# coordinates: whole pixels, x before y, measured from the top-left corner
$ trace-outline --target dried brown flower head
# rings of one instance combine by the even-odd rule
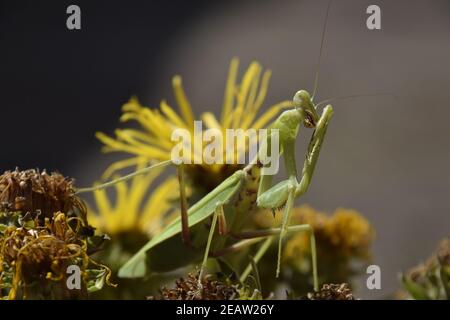
[[[29,212],[33,214],[39,212],[44,217],[51,218],[55,212],[63,212],[68,214],[75,213],[84,219],[86,215],[86,209],[83,203],[75,194],[75,190],[73,184],[73,180],[55,172],[48,174],[45,170],[41,172],[34,169],[20,171],[17,169],[13,171],[7,171],[0,175],[0,211],[19,211],[25,213]]]
[[[160,296],[156,297],[152,296],[147,298],[150,300],[233,300],[238,298],[238,292],[235,286],[213,279],[212,275],[207,275],[199,282],[198,274],[189,273],[187,277],[179,279],[175,281],[175,288],[171,289],[164,287],[160,290]]]
[[[77,235],[77,231],[72,230],[69,226],[69,222],[64,213],[58,213],[51,219],[45,218],[45,226],[40,226],[36,218],[36,227],[28,229],[23,227],[9,226],[5,231],[0,243],[1,244],[0,259],[8,266],[12,267],[14,273],[12,287],[9,297],[14,299],[20,286],[26,287],[35,281],[42,283],[48,280],[58,281],[65,278],[67,266],[75,263],[78,257],[82,265],[86,264],[88,260],[87,254],[83,249],[84,245],[83,241]]]
[[[411,269],[402,275],[402,284],[411,297],[418,300],[450,300],[450,236],[441,241],[435,251],[426,261]]]
[[[441,241],[438,247],[436,254],[438,260],[441,265],[441,266],[450,267],[450,237],[447,237]]]
[[[317,292],[310,293],[306,296],[301,298],[303,300],[355,300],[355,299],[349,286],[346,282],[341,284],[324,284],[321,289]]]
[[[94,234],[94,229],[87,222],[85,205],[75,194],[73,180],[56,173],[49,174],[35,170],[15,171],[6,172],[0,176],[0,297],[11,299],[69,299],[86,297],[88,291],[94,291],[100,289],[105,281],[109,285],[110,269],[90,259],[90,255],[97,250],[105,238]],[[81,273],[81,289],[69,290],[67,283],[69,266],[78,266]]]
[[[25,226],[18,227],[13,225],[8,226],[0,235],[0,284],[9,283],[10,289],[8,293],[8,299],[23,298],[36,298],[45,297],[46,287],[49,293],[56,285],[59,294],[54,298],[77,298],[87,295],[87,269],[90,264],[109,274],[109,269],[91,260],[88,254],[87,238],[83,233],[83,222],[77,217],[68,218],[64,213],[58,212],[51,218],[45,218],[45,223],[41,225],[38,218],[28,222]],[[68,265],[77,265],[82,272],[83,284],[82,290],[66,290],[67,270]]]

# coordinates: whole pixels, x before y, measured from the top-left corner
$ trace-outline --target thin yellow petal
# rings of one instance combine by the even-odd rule
[[[251,111],[255,102],[260,79],[261,67],[255,72],[255,74],[249,88],[249,92],[246,100],[245,107],[245,113]]]
[[[150,148],[152,149],[159,150],[167,152],[168,151],[170,152],[173,146],[173,144],[164,144],[164,146],[159,146],[145,142],[143,142],[137,139],[136,131],[128,129],[127,130],[117,129],[115,132],[117,139],[130,145],[135,146],[142,146],[146,148]]]
[[[241,124],[241,127],[245,129],[246,129],[252,126],[251,125],[256,116],[264,101],[267,93],[271,73],[270,71],[266,71],[263,75],[258,95],[252,107],[244,116],[244,118]]]
[[[210,112],[206,112],[201,115],[201,118],[207,127],[211,129],[217,129],[222,130],[222,128],[218,121],[217,120],[214,114]]]
[[[153,135],[154,135],[154,129],[152,124],[148,116],[147,117],[141,112],[137,113],[133,112],[126,112],[128,113],[123,113],[120,118],[119,121],[123,123],[131,121],[135,121],[139,123],[143,128]]]
[[[128,196],[128,188],[126,182],[120,182],[115,185],[116,197],[115,195],[116,200],[109,219],[108,219],[110,231],[111,233],[118,231],[116,230],[121,230],[129,228],[130,224],[128,220],[133,217],[137,213],[127,209],[126,205]],[[117,178],[120,176],[116,176],[113,178]]]
[[[223,127],[225,123],[225,119],[233,110],[234,99],[235,91],[235,86],[237,75],[239,63],[239,59],[233,57],[230,64],[228,76],[225,90],[224,99],[221,117],[221,123]]]
[[[108,198],[106,193],[105,190],[97,190],[93,192],[99,215],[104,223],[104,228],[109,229],[111,223],[113,218],[112,210],[111,205]]]
[[[271,75],[271,71],[270,70],[266,70],[263,75],[261,85],[258,96],[254,104],[255,112],[258,112],[264,101],[267,93],[270,79]]]
[[[235,115],[233,116],[233,120],[232,124],[233,128],[238,128],[239,124],[242,119],[241,115],[243,114],[246,103],[251,85],[255,80],[257,78],[261,68],[257,62],[252,62],[244,75],[242,82],[239,89],[239,93],[237,101],[238,103],[235,110]]]
[[[154,137],[166,136],[170,136],[171,132],[170,127],[166,124],[165,119],[161,117],[157,110],[152,110],[145,108],[138,113],[125,113],[121,116],[120,121],[123,122],[134,120],[136,121]]]
[[[158,186],[152,193],[152,195],[145,205],[141,215],[139,224],[146,229],[150,227],[150,225],[158,221],[163,214],[171,207],[170,202],[173,199],[178,196],[179,190],[178,182],[175,177],[171,177]]]
[[[188,126],[189,128],[193,128],[194,124],[194,116],[192,110],[191,105],[186,96],[182,85],[182,81],[180,76],[174,76],[172,80],[173,90],[174,90],[175,98],[180,109],[181,114],[183,117],[185,122]]]
[[[165,169],[161,168],[156,168],[147,174],[142,176],[138,176],[133,179],[131,188],[129,189],[131,190],[128,197],[128,201],[131,206],[133,210],[138,211],[140,208],[146,194],[146,193],[150,186],[154,181],[161,173]]]
[[[160,139],[158,139],[152,136],[147,133],[133,129],[120,129],[123,134],[127,135],[133,138],[134,139],[140,140],[149,144],[153,144],[156,145],[160,143]],[[167,145],[161,144],[161,148]]]
[[[87,214],[89,224],[96,228],[103,230],[103,221],[97,212],[95,212],[89,204],[86,204]]]
[[[270,121],[276,117],[278,113],[284,109],[290,108],[294,107],[293,101],[287,100],[274,105],[267,110],[252,126],[252,128],[257,130],[265,127]]]
[[[163,100],[160,106],[161,110],[174,125],[178,128],[188,128],[186,127],[190,124],[185,124],[183,121],[169,105]]]
[[[111,152],[116,151],[127,152],[139,156],[143,156],[149,159],[162,160],[167,160],[170,158],[170,154],[160,149],[148,146],[141,145],[137,146],[132,146],[128,144],[118,141],[102,133],[96,133],[96,136],[100,141],[104,143],[106,147],[102,148],[104,152]]]
[[[143,108],[138,99],[136,96],[132,96],[127,103],[125,103],[122,107],[122,112],[136,112]]]

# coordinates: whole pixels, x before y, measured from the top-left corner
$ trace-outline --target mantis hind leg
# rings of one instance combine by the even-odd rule
[[[210,248],[215,230],[217,221],[219,217],[223,216],[223,204],[217,204],[216,208],[213,215],[212,222],[210,228],[206,247],[198,279],[199,288],[201,288],[202,281],[203,275],[207,265],[207,261],[209,256]]]
[[[278,253],[277,262],[276,277],[278,278],[280,273],[281,265],[281,259],[282,245],[285,235],[286,237],[287,229],[289,224],[291,213],[293,206],[295,198],[295,190],[293,186],[289,192],[289,194],[288,199],[287,199],[284,211],[282,224],[281,226],[278,244]]]
[[[265,239],[265,240],[257,252],[254,257],[255,262],[258,263],[273,242],[274,238],[282,234],[282,228],[272,228],[268,229],[264,229],[251,231],[246,231],[233,235],[233,236],[242,240],[222,250],[211,253],[211,256],[218,257],[235,252],[243,248],[259,242]],[[285,235],[298,232],[308,232],[310,241],[311,259],[313,282],[314,290],[318,292],[319,286],[318,275],[317,258],[316,243],[314,233],[312,227],[307,224],[303,224],[299,225],[294,225],[286,227],[285,232],[284,230]],[[241,275],[240,281],[244,283],[253,268],[250,263]]]
[[[254,263],[257,264],[272,244],[275,236],[268,236],[267,238],[260,247],[253,258]],[[252,270],[252,264],[250,263],[243,272],[240,277],[240,283],[244,283]]]

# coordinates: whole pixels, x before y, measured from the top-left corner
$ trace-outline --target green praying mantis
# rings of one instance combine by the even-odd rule
[[[258,179],[261,167],[257,161],[236,172],[220,184],[216,188],[186,211],[182,210],[182,216],[167,227],[164,231],[154,238],[120,269],[119,276],[124,277],[143,277],[146,272],[146,267],[147,253],[171,238],[181,233],[185,242],[189,242],[189,228],[193,227],[213,215],[200,274],[205,267],[207,258],[210,254],[215,228],[218,220],[218,227],[219,235],[224,236],[228,235],[238,240],[227,247],[219,248],[220,244],[212,245],[215,249],[211,256],[217,257],[237,250],[265,239],[267,239],[254,259],[259,260],[275,236],[279,235],[278,250],[277,275],[280,271],[281,252],[283,240],[287,233],[306,231],[310,236],[314,289],[318,291],[317,261],[314,234],[309,225],[289,225],[290,215],[295,200],[306,192],[310,184],[333,110],[332,105],[326,105],[320,117],[307,91],[301,90],[295,94],[294,99],[295,109],[284,111],[270,127],[270,130],[279,130],[280,145],[288,175],[288,178],[271,187],[272,175],[263,175]],[[280,228],[248,231],[242,229],[246,218],[257,208],[275,209],[284,207],[282,224]],[[310,141],[307,154],[301,174],[300,183],[298,179],[295,156],[295,141],[302,123],[306,127],[315,129]],[[245,279],[251,269],[247,268],[241,276],[241,281]],[[231,230],[225,229],[231,223]]]
[[[178,175],[180,183],[181,216],[170,224],[158,235],[153,238],[119,270],[119,276],[127,278],[143,277],[147,272],[147,266],[153,271],[173,269],[185,263],[186,253],[193,260],[199,256],[187,249],[177,251],[177,256],[173,256],[175,262],[164,263],[172,248],[174,239],[179,244],[179,236],[195,251],[204,244],[204,227],[198,226],[212,216],[212,220],[207,240],[200,275],[205,268],[208,257],[220,257],[266,239],[255,256],[255,261],[259,260],[272,242],[274,237],[278,236],[278,250],[277,277],[280,271],[281,250],[283,240],[288,233],[299,232],[308,232],[310,236],[311,255],[314,284],[314,289],[318,290],[317,260],[314,233],[309,225],[289,225],[290,216],[295,199],[304,194],[309,187],[330,120],[333,114],[332,105],[327,105],[320,116],[308,92],[300,89],[293,98],[295,107],[282,113],[269,128],[269,132],[277,131],[279,135],[280,154],[282,154],[288,175],[286,179],[272,186],[272,175],[261,175],[262,164],[256,159],[244,168],[235,172],[199,201],[187,209],[184,187],[183,165],[178,165]],[[283,218],[281,227],[257,230],[244,230],[246,220],[252,213],[257,212],[259,208],[274,209],[283,208]],[[295,142],[302,125],[314,129],[299,180],[295,156]],[[120,181],[126,180],[133,176],[147,172],[154,168],[173,164],[169,159],[121,178]],[[251,271],[248,266],[241,275],[240,280],[244,281]],[[191,240],[191,229],[196,227],[197,238]],[[117,180],[95,187],[103,188],[118,182]],[[214,237],[217,223],[219,236]],[[271,143],[268,136],[267,143]],[[227,225],[231,226],[228,230]]]
[[[235,172],[188,209],[186,199],[183,164],[177,165],[180,188],[180,200],[181,216],[168,225],[161,233],[154,237],[131,258],[119,271],[119,277],[128,278],[137,278],[145,276],[149,270],[156,271],[167,271],[192,263],[202,261],[200,272],[199,282],[202,277],[209,257],[221,259],[257,243],[262,242],[251,262],[240,274],[240,282],[244,282],[254,266],[262,257],[274,240],[278,236],[278,255],[276,272],[277,278],[280,272],[283,241],[288,234],[298,232],[308,232],[310,241],[312,273],[314,290],[318,290],[319,286],[315,237],[312,228],[308,225],[290,225],[290,218],[295,199],[303,195],[310,185],[320,152],[333,111],[332,105],[327,104],[319,114],[320,105],[313,102],[317,86],[319,72],[317,71],[314,86],[314,92],[312,96],[305,90],[298,91],[293,98],[293,109],[283,111],[269,127],[269,134],[265,143],[270,144],[272,133],[277,132],[279,139],[279,155],[283,157],[288,177],[272,186],[273,175],[264,175],[264,167],[257,154],[255,159],[242,169]],[[283,214],[281,227],[275,228],[248,230],[251,214],[257,214],[260,209],[282,210]],[[298,176],[295,146],[301,126],[314,129],[309,144],[300,177]],[[172,161],[168,160],[150,166],[123,177],[92,188],[79,189],[78,193],[91,191],[108,187],[118,182],[127,180],[161,166],[175,165]],[[327,20],[326,18],[323,32],[319,58],[320,62]],[[185,248],[180,247],[181,240],[186,244]],[[331,1],[327,9],[327,18]],[[203,256],[201,252],[200,248],[204,248]]]

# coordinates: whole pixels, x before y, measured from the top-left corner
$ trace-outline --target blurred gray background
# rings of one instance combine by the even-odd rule
[[[312,89],[327,1],[265,1],[189,2],[175,1],[132,1],[112,4],[105,1],[79,2],[82,12],[82,30],[77,33],[65,30],[65,9],[69,2],[35,4],[30,1],[0,2],[0,68],[1,117],[3,137],[0,164],[2,169],[33,167],[56,169],[78,178],[79,185],[90,184],[114,158],[99,154],[100,143],[93,137],[96,130],[111,133],[118,123],[121,104],[136,93],[144,104],[157,107],[161,98],[173,101],[169,80],[174,73],[182,75],[187,93],[197,114],[208,109],[220,113],[229,61],[234,56],[241,58],[241,71],[254,59],[273,71],[266,105],[289,98],[299,89]],[[418,1],[397,0],[391,1],[340,0],[333,3],[330,12],[319,87],[318,99],[362,93],[393,92],[395,96],[367,97],[333,102],[335,112],[310,190],[299,203],[306,202],[319,209],[331,211],[338,207],[356,208],[369,219],[376,229],[375,261],[382,269],[382,290],[369,291],[361,286],[362,298],[383,298],[399,288],[398,274],[428,257],[440,239],[448,235],[450,230],[450,141],[450,2],[446,0]],[[366,7],[371,4],[380,5],[382,12],[382,30],[369,31],[366,27]],[[307,144],[307,138],[304,134],[298,145],[300,157]]]

